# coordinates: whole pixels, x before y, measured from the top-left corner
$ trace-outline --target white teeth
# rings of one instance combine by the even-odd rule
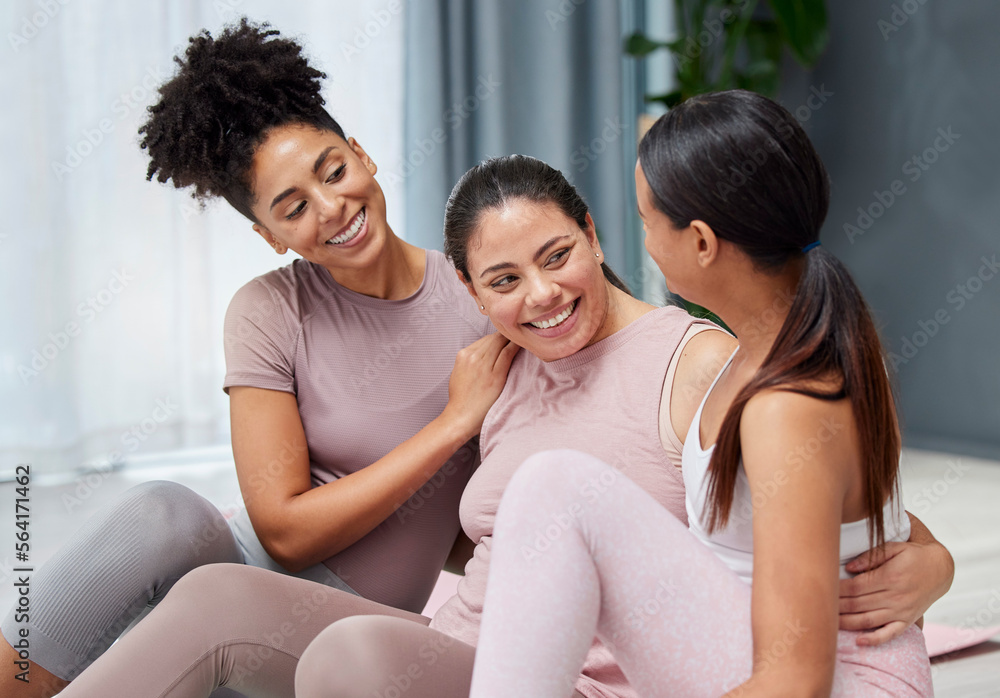
[[[361,229],[366,219],[366,212],[364,208],[349,229],[340,235],[329,240],[328,240],[326,244],[342,244],[349,241],[355,237]]]
[[[559,325],[567,319],[572,313],[575,307],[577,301],[573,301],[570,306],[565,309],[562,313],[548,320],[539,322],[530,322],[531,325],[540,329],[544,329],[554,327]]]

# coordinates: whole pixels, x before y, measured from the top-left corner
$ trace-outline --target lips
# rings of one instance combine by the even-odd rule
[[[365,225],[367,218],[366,213],[366,209],[362,208],[354,217],[348,225],[335,236],[326,242],[327,245],[342,245],[351,241],[361,232]]]
[[[533,321],[526,323],[538,329],[546,329],[559,326],[568,319],[575,309],[577,304],[578,299],[575,299],[563,310],[554,316],[540,321]]]

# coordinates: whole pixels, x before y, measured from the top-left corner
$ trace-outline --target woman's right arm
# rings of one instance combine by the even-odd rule
[[[249,387],[230,387],[232,438],[238,478],[249,516],[262,546],[275,561],[294,573],[337,554],[366,535],[388,517],[435,474],[469,439],[478,434],[486,414],[502,390],[509,367],[518,347],[497,333],[483,338],[459,352],[449,384],[449,401],[442,414],[379,460],[351,474],[318,487],[312,487],[307,444],[295,396],[285,392]]]

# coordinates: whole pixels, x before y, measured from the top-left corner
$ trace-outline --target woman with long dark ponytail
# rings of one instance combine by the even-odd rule
[[[716,312],[736,333],[740,344],[705,395],[684,443],[683,462],[689,529],[685,529],[640,489],[595,458],[572,451],[550,451],[529,459],[508,486],[496,520],[491,571],[471,695],[569,696],[564,679],[578,670],[581,652],[595,633],[609,646],[640,696],[797,695],[933,695],[923,637],[915,625],[879,647],[858,647],[856,632],[837,630],[837,580],[846,576],[845,563],[873,543],[906,540],[910,525],[897,499],[900,434],[881,346],[868,307],[844,266],[817,240],[829,203],[827,173],[804,132],[785,109],[765,98],[742,90],[692,98],[660,119],[641,142],[636,174],[637,194],[649,252],[664,273],[669,289]],[[544,553],[527,554],[552,515],[576,502],[576,516]],[[592,503],[579,500],[580,486],[595,481],[612,483]]]

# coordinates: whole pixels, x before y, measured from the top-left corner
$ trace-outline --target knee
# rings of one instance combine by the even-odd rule
[[[235,540],[222,514],[208,501],[185,486],[170,481],[150,481],[137,486],[126,492],[126,503],[138,514],[132,524],[145,540],[148,554],[153,558],[176,560],[184,569],[215,562],[243,562]]]
[[[413,677],[408,674],[406,666],[395,666],[395,657],[389,656],[395,629],[399,629],[399,624],[412,625],[411,621],[382,616],[353,616],[335,622],[319,634],[307,647],[298,663],[295,676],[295,695],[302,698],[314,698],[362,696],[402,696],[412,684]]]
[[[206,609],[217,615],[244,614],[254,604],[255,587],[252,573],[260,571],[242,564],[206,564],[193,569],[185,574],[174,584],[159,605],[167,610],[158,612],[178,617],[188,616],[195,625],[201,626],[204,622]]]
[[[568,449],[559,449],[539,452],[527,458],[514,474],[504,494],[505,499],[536,497],[548,502],[581,501],[613,483],[617,478],[616,471],[598,458],[579,451]]]

